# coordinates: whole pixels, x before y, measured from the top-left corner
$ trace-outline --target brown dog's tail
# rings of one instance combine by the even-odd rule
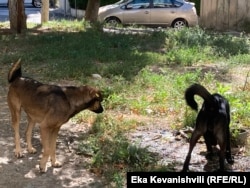
[[[197,111],[198,111],[198,105],[195,100],[194,97],[194,95],[197,95],[203,98],[203,99],[206,103],[211,104],[213,103],[213,98],[211,94],[210,94],[206,88],[199,84],[194,84],[190,86],[190,87],[186,89],[185,94],[185,99],[188,105],[193,109]]]
[[[9,72],[8,75],[8,81],[9,83],[13,82],[16,78],[18,78],[22,76],[21,65],[21,59],[19,59],[12,67]]]

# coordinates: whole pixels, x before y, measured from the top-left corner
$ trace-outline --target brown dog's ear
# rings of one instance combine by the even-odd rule
[[[99,90],[94,88],[90,88],[90,92],[89,93],[92,99],[93,98],[98,99],[100,102],[102,100],[102,96],[100,91]]]

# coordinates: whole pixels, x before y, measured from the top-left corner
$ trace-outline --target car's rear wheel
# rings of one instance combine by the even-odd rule
[[[180,29],[188,26],[187,22],[185,21],[187,20],[179,19],[177,20],[175,20],[172,25],[173,28]]]
[[[37,8],[41,8],[42,4],[42,1],[41,3],[42,0],[33,0],[32,3],[33,6]]]
[[[118,18],[114,17],[109,17],[111,18],[106,19],[105,23],[106,23],[112,26],[116,26],[120,24],[121,24],[121,22]]]

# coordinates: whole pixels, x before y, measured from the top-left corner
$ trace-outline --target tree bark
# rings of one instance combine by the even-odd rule
[[[24,1],[22,0],[9,0],[8,2],[9,10],[10,28],[13,32],[20,33],[18,34],[22,33],[22,31],[27,29],[26,16],[24,6]]]
[[[88,0],[88,2],[85,14],[85,20],[91,22],[89,23],[93,23],[97,21],[99,8],[100,4],[100,0]]]
[[[49,20],[49,0],[42,0],[41,15],[41,22],[42,24],[48,22]]]

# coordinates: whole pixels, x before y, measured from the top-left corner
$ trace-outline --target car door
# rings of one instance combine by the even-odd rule
[[[151,10],[151,18],[150,23],[153,24],[165,25],[170,26],[173,20],[178,17],[178,14],[179,8],[182,4],[183,3],[173,0],[153,0],[153,6]]]
[[[130,2],[125,6],[125,7],[123,15],[123,23],[126,24],[148,24],[150,21],[150,1],[152,0],[134,0]]]

